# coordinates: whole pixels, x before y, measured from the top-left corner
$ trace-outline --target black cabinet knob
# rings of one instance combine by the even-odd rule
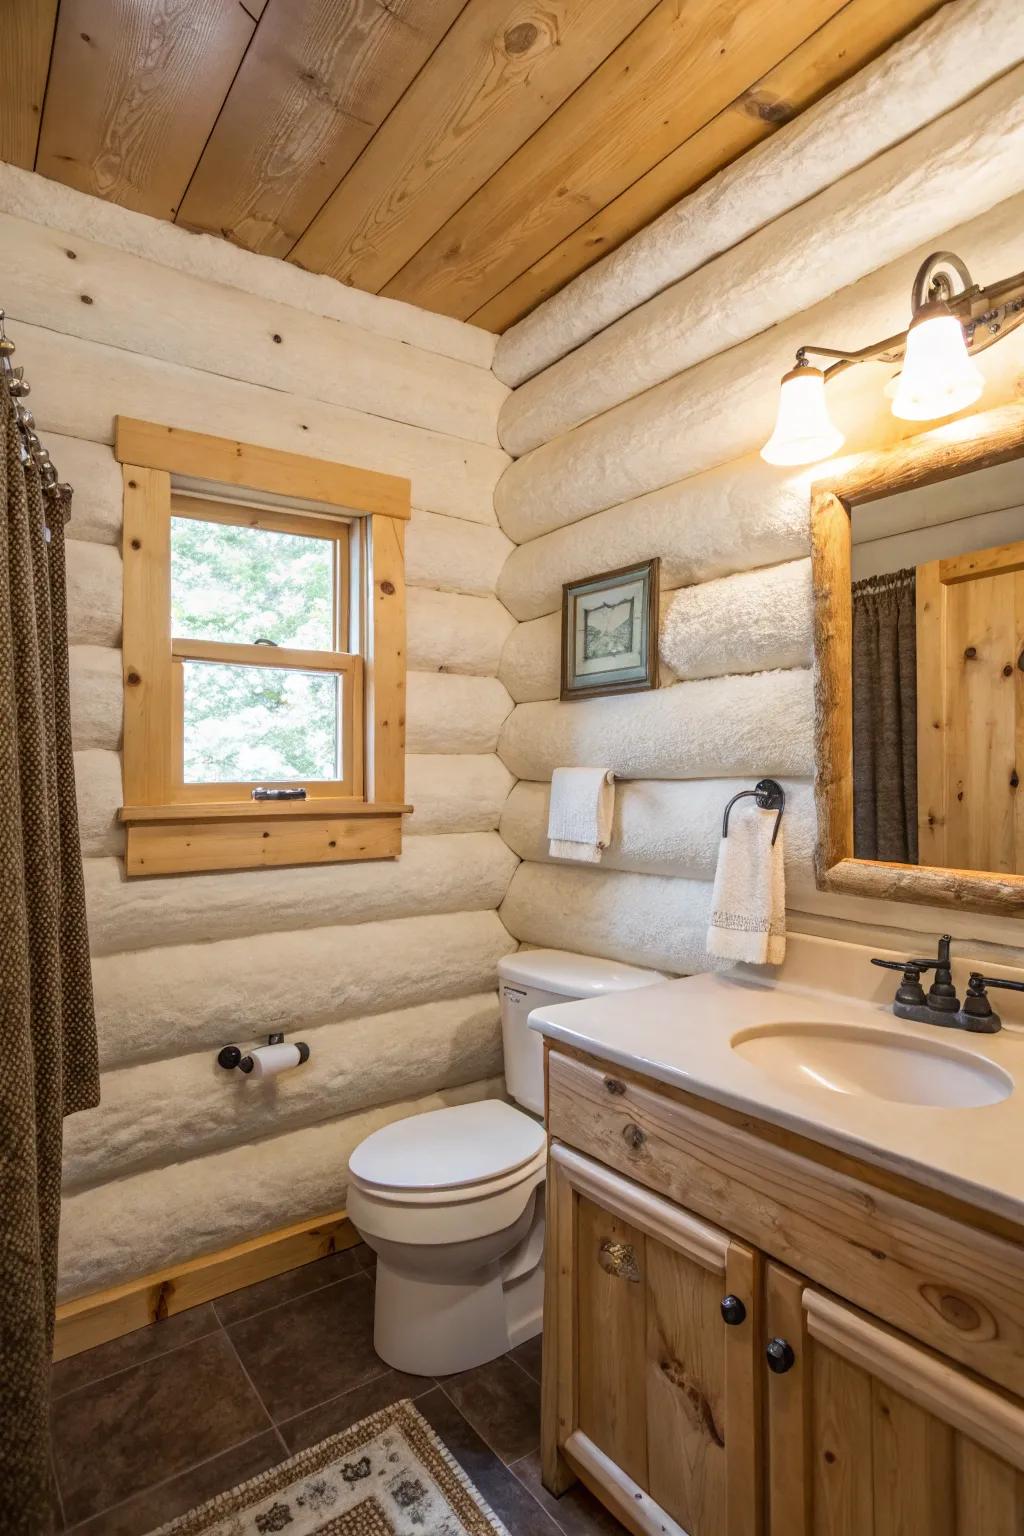
[[[741,1325],[745,1320],[747,1315],[746,1308],[741,1299],[731,1294],[723,1298],[721,1305],[721,1314],[726,1325],[735,1326]]]
[[[766,1351],[767,1362],[771,1371],[776,1374],[783,1374],[789,1371],[795,1363],[795,1355],[793,1349],[787,1341],[781,1338],[774,1338],[769,1341]]]

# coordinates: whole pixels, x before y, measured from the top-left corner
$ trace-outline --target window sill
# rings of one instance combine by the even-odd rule
[[[397,858],[401,852],[402,818],[412,806],[326,798],[299,802],[248,802],[122,807],[118,817],[127,829],[126,872],[128,878]]]

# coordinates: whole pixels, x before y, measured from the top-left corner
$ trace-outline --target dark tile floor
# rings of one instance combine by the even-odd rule
[[[62,1362],[52,1369],[52,1412],[54,1458],[60,1501],[56,1529],[79,1536],[143,1536],[175,1516],[405,1396],[411,1398],[514,1536],[613,1536],[623,1530],[581,1487],[554,1501],[541,1486],[539,1467],[539,1338],[484,1366],[443,1380],[404,1375],[388,1368],[373,1351],[373,1255],[362,1245],[237,1292]]]

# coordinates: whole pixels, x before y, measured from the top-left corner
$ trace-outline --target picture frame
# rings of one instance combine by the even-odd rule
[[[648,690],[659,686],[658,633],[660,559],[654,559],[563,584],[560,698],[565,701]]]

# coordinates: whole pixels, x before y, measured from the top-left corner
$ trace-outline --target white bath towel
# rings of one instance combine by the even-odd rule
[[[785,882],[783,858],[783,829],[781,825],[773,848],[771,840],[778,812],[758,808],[753,799],[741,801],[730,812],[728,836],[721,840],[713,890],[707,948],[711,958],[730,963],[781,964],[785,956]]]
[[[550,857],[597,864],[610,840],[614,808],[614,775],[610,769],[574,767],[555,769],[552,776],[548,824]]]

